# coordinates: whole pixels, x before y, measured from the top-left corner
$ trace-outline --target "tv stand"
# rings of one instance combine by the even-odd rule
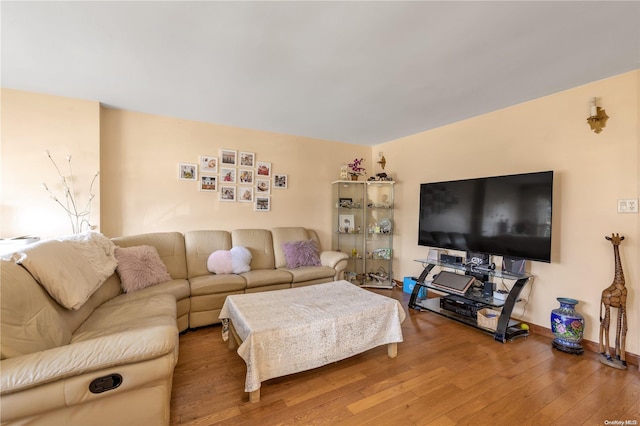
[[[528,274],[517,275],[505,273],[500,271],[479,269],[462,264],[450,264],[427,260],[415,260],[423,265],[423,270],[417,280],[409,300],[408,308],[429,311],[474,327],[493,335],[495,340],[504,343],[515,338],[528,336],[528,331],[520,328],[517,321],[511,320],[511,315],[522,290],[532,277]],[[496,299],[492,297],[482,295],[482,291],[471,288],[461,297],[472,303],[483,303],[489,308],[500,310],[497,325],[495,330],[479,325],[476,318],[464,315],[441,307],[440,298],[419,299],[418,295],[422,286],[440,293],[448,294],[447,290],[440,287],[436,288],[430,285],[430,282],[426,281],[427,277],[435,266],[461,271],[469,275],[480,273],[491,278],[501,278],[515,281],[505,300]]]

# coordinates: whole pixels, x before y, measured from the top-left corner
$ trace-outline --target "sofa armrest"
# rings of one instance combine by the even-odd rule
[[[322,266],[327,266],[335,268],[341,260],[345,260],[348,259],[348,255],[344,252],[332,251],[324,251],[320,253],[320,258]]]
[[[58,380],[90,372],[121,365],[130,364],[160,357],[172,352],[177,352],[178,332],[177,327],[165,326],[157,326],[131,330],[75,343],[39,352],[0,361],[0,395],[8,394]]]

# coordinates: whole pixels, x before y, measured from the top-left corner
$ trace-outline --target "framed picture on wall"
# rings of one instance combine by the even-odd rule
[[[213,156],[200,156],[200,173],[218,173],[218,158]]]
[[[232,168],[221,168],[220,171],[220,180],[221,184],[225,184],[236,183],[236,169]]]
[[[217,191],[217,176],[204,175],[200,175],[200,191]]]
[[[239,154],[240,161],[239,164],[240,167],[247,167],[254,168],[255,166],[255,153],[241,151]]]
[[[271,177],[271,163],[267,162],[257,162],[257,173],[258,177]]]
[[[266,179],[257,179],[256,182],[256,193],[260,195],[263,195],[270,194],[270,188],[271,184],[270,180]]]
[[[253,202],[254,200],[254,192],[253,187],[238,187],[238,200],[236,201],[243,202]]]
[[[197,165],[192,163],[179,163],[179,179],[182,180],[197,181]]]
[[[287,189],[288,185],[288,176],[285,174],[274,174],[274,188],[283,189]]]
[[[220,197],[220,201],[236,201],[236,187],[232,186],[220,185],[220,189],[219,191]]]
[[[238,175],[239,175],[238,179],[239,183],[244,184],[253,184],[254,182],[254,172],[253,170],[245,169],[238,169]]]
[[[238,165],[237,164],[237,150],[221,149],[220,154],[221,159],[220,161],[221,165],[234,166]]]
[[[255,211],[266,212],[270,211],[270,197],[268,196],[259,196],[255,197],[255,201],[256,199],[254,206]]]

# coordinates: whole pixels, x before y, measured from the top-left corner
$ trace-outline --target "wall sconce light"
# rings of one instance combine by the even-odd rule
[[[382,152],[380,152],[379,155],[380,160],[376,163],[380,164],[382,169],[384,170],[386,164],[386,160]]]
[[[594,97],[590,99],[590,115],[587,119],[587,121],[593,131],[598,135],[606,125],[607,119],[609,118],[606,114],[605,110],[601,108],[596,105],[596,98]]]

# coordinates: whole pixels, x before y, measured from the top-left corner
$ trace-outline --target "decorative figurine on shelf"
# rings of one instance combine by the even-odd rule
[[[625,237],[618,234],[611,234],[613,235],[604,237],[613,244],[615,269],[613,283],[602,292],[601,303],[599,348],[601,353],[600,362],[611,367],[619,369],[627,369],[625,349],[625,344],[627,329],[626,301],[627,295],[627,290],[625,286],[625,281],[619,253],[619,246]],[[615,359],[612,358],[609,343],[610,308],[618,308],[616,335],[615,338]],[[605,314],[602,318],[602,307],[604,307]]]
[[[378,173],[374,176],[370,176],[368,180],[371,181],[393,181],[393,178],[385,173],[383,171],[382,173]]]
[[[341,168],[340,176],[340,180],[347,180],[348,178],[348,174],[347,167],[346,165],[342,165]]]

